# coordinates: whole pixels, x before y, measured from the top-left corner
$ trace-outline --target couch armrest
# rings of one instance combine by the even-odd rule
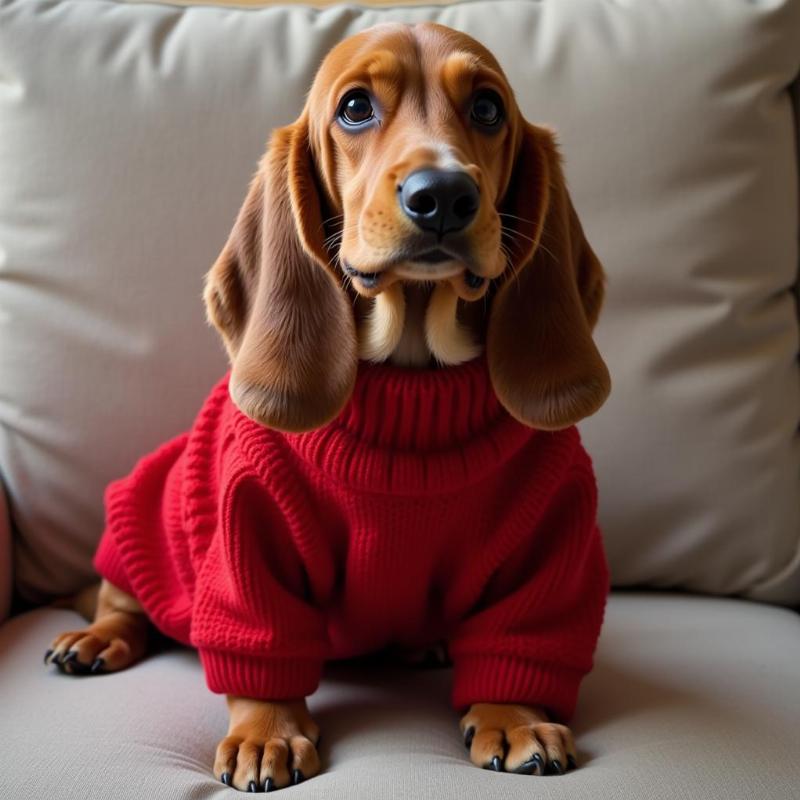
[[[12,591],[12,553],[11,526],[8,505],[4,487],[0,478],[0,622],[4,621],[9,615]]]

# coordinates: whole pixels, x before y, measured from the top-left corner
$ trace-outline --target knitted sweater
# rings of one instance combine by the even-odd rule
[[[528,429],[509,416],[494,396],[484,358],[451,369],[418,371],[361,363],[353,396],[337,420],[311,433],[285,434],[260,426],[238,411],[228,396],[226,376],[212,391],[191,429],[142,459],[129,476],[110,485],[106,493],[107,526],[94,561],[100,574],[137,599],[156,626],[166,635],[198,648],[211,691],[265,699],[298,698],[315,692],[325,660],[356,656],[392,645],[421,646],[444,638],[453,662],[452,704],[459,710],[476,701],[539,704],[564,721],[573,713],[580,680],[590,669],[604,611],[609,576],[596,519],[596,489],[591,464],[574,427],[554,433]]]

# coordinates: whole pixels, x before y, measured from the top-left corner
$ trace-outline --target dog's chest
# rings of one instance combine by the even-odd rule
[[[315,531],[313,545],[298,565],[302,573],[309,602],[324,613],[333,658],[349,657],[397,644],[417,647],[446,636],[477,605],[491,577],[493,558],[502,556],[521,538],[532,533],[532,522],[522,505],[512,511],[494,494],[500,489],[499,485],[470,488],[466,491],[412,498],[388,495],[366,496],[358,492],[337,493],[334,497],[319,489],[308,502],[307,531]]]

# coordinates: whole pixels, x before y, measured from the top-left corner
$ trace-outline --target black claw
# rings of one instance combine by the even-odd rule
[[[52,649],[48,649],[45,654],[44,657],[44,664],[48,666],[49,659],[52,655],[54,651]]]
[[[551,772],[557,775],[564,775],[564,769],[559,760],[552,760],[549,765]]]
[[[465,747],[469,750],[471,747],[472,742],[475,734],[475,730],[474,726],[470,726],[465,733],[464,742]]]
[[[530,775],[542,775],[544,770],[544,764],[543,760],[539,754],[534,754],[530,759],[522,764],[513,771],[516,773]]]
[[[232,776],[230,772],[226,772],[221,775],[221,782],[227,786],[232,786]]]
[[[257,791],[257,785],[255,781],[251,780],[248,784],[247,792],[251,793],[256,793]]]
[[[266,779],[265,786],[265,792],[269,792],[273,791],[275,787],[273,778],[269,777]]]
[[[300,769],[295,769],[292,774],[292,784],[297,785],[304,781],[305,777]]]
[[[577,769],[577,762],[574,756],[568,754],[567,759],[567,766],[569,770]]]
[[[491,760],[491,761],[484,766],[484,769],[492,770],[498,772],[502,772],[503,770],[502,762],[500,756],[495,755]]]
[[[78,660],[78,655],[76,651],[70,651],[65,658],[62,659],[59,666],[62,671],[68,674],[75,675],[85,675],[89,673],[90,667]]]
[[[97,658],[92,664],[89,671],[93,674],[96,674],[102,670],[105,665],[105,661],[101,658]]]

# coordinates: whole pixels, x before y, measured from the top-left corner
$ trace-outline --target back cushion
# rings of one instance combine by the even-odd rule
[[[0,624],[4,621],[9,613],[12,595],[12,582],[11,560],[12,546],[10,524],[5,494],[0,483]]]
[[[582,429],[600,481],[602,523],[616,585],[668,586],[789,602],[800,602],[800,478],[798,328],[792,287],[797,278],[798,215],[794,128],[788,87],[800,68],[799,2],[729,0],[649,2],[481,2],[399,9],[277,7],[257,10],[119,3],[108,0],[7,0],[0,5],[0,468],[8,489],[16,535],[15,566],[18,589],[33,600],[72,590],[91,579],[90,557],[103,525],[101,494],[108,481],[127,472],[139,456],[189,425],[205,394],[226,367],[221,347],[204,322],[201,279],[223,245],[270,130],[296,117],[320,59],[338,39],[382,20],[437,20],[475,35],[500,57],[527,117],[558,130],[574,203],[609,276],[608,298],[596,336],[615,380],[612,398]]]

